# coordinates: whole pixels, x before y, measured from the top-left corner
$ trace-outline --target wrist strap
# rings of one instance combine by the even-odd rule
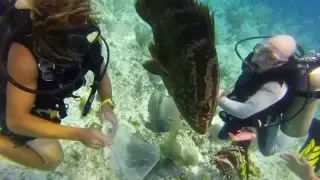
[[[103,105],[107,104],[111,105],[112,109],[116,108],[115,107],[115,106],[111,98],[108,98],[102,101],[100,106],[102,107]]]

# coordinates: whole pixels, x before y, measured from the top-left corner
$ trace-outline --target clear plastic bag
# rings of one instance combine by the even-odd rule
[[[135,136],[128,130],[122,127],[121,126],[118,130],[114,139],[113,144],[110,148],[111,152],[111,160],[112,170],[118,175],[119,179],[124,180],[143,180],[146,175],[147,175],[160,159],[160,152],[158,146],[145,142],[139,138]]]

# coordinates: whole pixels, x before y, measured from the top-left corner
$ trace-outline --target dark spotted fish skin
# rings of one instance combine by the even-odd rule
[[[197,3],[193,0],[136,0],[136,10],[140,17],[150,25],[153,32],[154,42],[149,46],[149,50],[154,60],[145,63],[143,68],[154,74],[160,75],[169,93],[173,98],[181,114],[195,132],[205,134],[208,130],[217,106],[217,98],[219,86],[219,69],[217,57],[217,53],[215,48],[214,23],[209,11],[208,7]]]

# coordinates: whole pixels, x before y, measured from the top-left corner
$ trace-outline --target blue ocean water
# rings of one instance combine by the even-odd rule
[[[305,46],[307,50],[312,49],[319,51],[320,47],[320,36],[317,34],[320,30],[320,15],[319,8],[320,2],[316,0],[305,1],[291,0],[281,0],[283,1],[272,0],[268,1],[264,0],[258,1],[250,0],[218,1],[207,0],[209,5],[213,11],[220,9],[219,4],[225,4],[229,3],[235,5],[240,9],[243,8],[247,8],[253,10],[252,14],[252,18],[258,17],[263,19],[259,22],[252,22],[252,25],[256,26],[260,23],[264,23],[268,25],[269,29],[264,33],[266,34],[285,33],[293,35],[297,40],[301,44]],[[264,11],[255,11],[254,9],[264,8],[264,10],[269,12],[263,16]],[[277,24],[281,25],[281,28],[277,30],[271,24]],[[246,20],[251,20],[247,18]]]
[[[299,31],[294,31],[290,30],[290,26],[286,27],[286,30],[296,36],[298,40],[302,39],[304,34],[307,34],[307,37],[314,48],[319,51],[320,47],[320,37],[318,33],[320,29],[320,14],[319,10],[320,2],[316,0],[304,1],[304,2],[296,0],[285,0],[281,1],[265,1],[265,4],[272,9],[274,17],[271,17],[279,20],[277,21],[282,21],[291,18],[295,21],[291,25],[294,26],[294,24],[299,27]]]
[[[172,104],[161,99],[167,96],[162,93],[153,105],[149,99],[158,83],[140,66],[141,62],[150,58],[147,48],[148,41],[152,40],[150,27],[143,22],[134,9],[134,0],[95,0],[96,10],[99,14],[101,31],[110,45],[111,59],[109,71],[112,82],[114,97],[117,105],[116,113],[121,121],[121,125],[133,131],[137,137],[142,136],[145,142],[131,145],[135,150],[130,158],[128,164],[140,165],[144,172],[143,163],[154,160],[148,156],[159,157],[159,152],[146,152],[142,145],[146,142],[153,145],[151,149],[169,143],[172,152],[166,152],[162,149],[161,159],[143,180],[210,180],[219,180],[223,179],[212,160],[213,153],[218,152],[222,146],[228,146],[229,142],[214,141],[217,129],[212,130],[205,135],[201,136],[192,131],[188,125],[184,125],[174,140],[168,138],[168,134],[162,133],[168,130],[177,115]],[[297,41],[308,53],[312,50],[320,52],[320,2],[316,0],[303,1],[289,0],[199,0],[210,7],[215,19],[216,36],[218,40],[217,45],[221,74],[221,88],[227,88],[232,86],[239,75],[241,62],[234,52],[234,45],[241,39],[250,37],[280,34],[289,34],[295,37]],[[49,172],[42,172],[13,164],[1,159],[0,168],[0,179],[19,179],[42,180],[51,179],[58,180],[62,179],[93,180],[112,180],[123,179],[115,174],[114,169],[110,168],[113,164],[106,147],[104,152],[87,148],[81,143],[70,141],[61,141],[62,146],[65,153],[65,159],[55,171]],[[263,157],[256,147],[251,155],[253,162],[261,172],[260,180],[294,180],[298,178],[283,165],[278,162],[279,156]],[[69,116],[63,123],[67,125],[78,127],[85,127],[99,120],[92,112],[88,118],[79,118],[78,102],[70,102]],[[256,41],[243,44],[239,49],[243,56],[251,51]],[[144,125],[153,120],[148,117],[153,113],[158,117],[152,131]],[[305,142],[300,140],[294,147],[288,150],[295,152]],[[76,93],[79,95],[89,94],[90,90],[89,86]],[[125,177],[133,177],[135,168],[125,167],[129,169]],[[94,110],[98,109],[98,102],[94,102]],[[124,137],[117,137],[123,141],[128,140]],[[148,105],[152,106],[150,111]],[[213,120],[218,121],[218,117]],[[127,153],[125,149],[122,153]]]

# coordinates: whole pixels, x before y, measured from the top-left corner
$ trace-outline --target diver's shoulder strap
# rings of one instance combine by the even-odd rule
[[[103,76],[101,74],[101,66],[104,61],[104,59],[101,53],[101,44],[97,40],[92,46],[86,57],[86,61],[84,65],[85,66],[94,73],[94,80],[92,85],[91,86],[91,91],[87,101],[85,105],[83,110],[82,115],[85,116],[88,114],[92,104],[97,90],[100,82],[101,81]]]
[[[297,91],[296,94],[296,96],[300,97],[309,98],[320,99],[320,91],[313,91],[307,92],[301,91]]]
[[[99,78],[101,70],[101,66],[104,60],[103,56],[101,54],[101,45],[99,41],[96,41],[92,46],[90,50],[86,56],[86,60],[84,67],[89,67],[87,68],[93,72],[95,77],[94,78],[99,81]]]
[[[32,35],[32,23],[30,20],[26,25],[22,27],[20,31],[19,36],[18,35],[15,39],[14,37],[14,41],[19,43],[23,45],[31,51],[29,52],[33,52]]]

